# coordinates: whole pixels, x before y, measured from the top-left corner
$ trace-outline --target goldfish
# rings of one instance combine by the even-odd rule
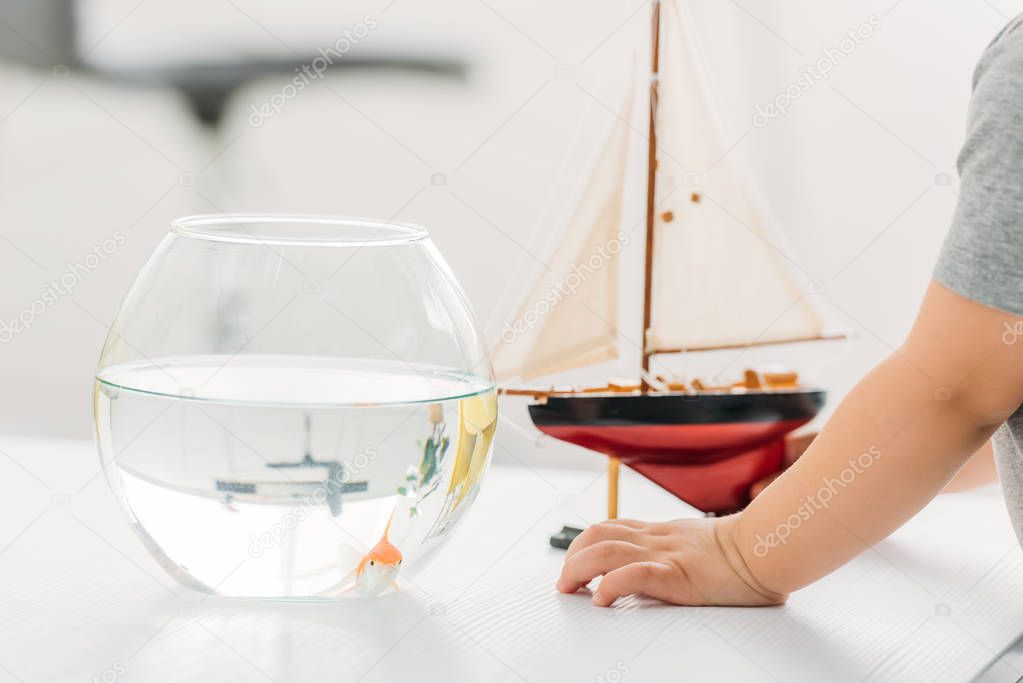
[[[390,542],[388,536],[393,518],[392,514],[379,541],[360,561],[355,570],[332,589],[324,592],[328,594],[341,594],[354,591],[365,597],[371,597],[380,594],[389,587],[398,588],[395,580],[403,560],[403,556],[400,550]]]

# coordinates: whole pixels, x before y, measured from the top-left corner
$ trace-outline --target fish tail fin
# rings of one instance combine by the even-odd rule
[[[347,593],[355,588],[358,584],[359,569],[355,569],[331,587],[318,593],[318,595],[326,597],[336,597]]]

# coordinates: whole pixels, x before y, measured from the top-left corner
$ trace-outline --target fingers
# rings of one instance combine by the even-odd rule
[[[636,542],[640,523],[629,520],[610,520],[590,527],[583,531],[570,545],[566,553],[566,561],[580,551],[596,543],[615,540],[632,542]]]
[[[638,529],[646,526],[646,523],[630,519],[609,519],[601,524],[625,526]]]
[[[646,561],[628,564],[608,573],[604,576],[592,598],[593,605],[609,607],[620,597],[637,593],[668,602],[679,604],[684,604],[684,594],[680,592],[678,584],[680,578],[670,566],[657,562]]]
[[[557,589],[562,592],[571,593],[586,585],[594,578],[608,573],[625,565],[648,559],[648,550],[638,545],[626,541],[612,540],[599,542],[584,548],[566,559],[560,576],[557,583]]]

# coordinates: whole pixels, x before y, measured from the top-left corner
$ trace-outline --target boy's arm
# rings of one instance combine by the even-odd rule
[[[672,602],[691,604],[771,604],[830,572],[899,527],[942,489],[960,467],[1023,402],[1023,340],[1005,332],[1023,328],[1023,319],[968,300],[933,282],[907,341],[853,389],[803,456],[739,514],[717,520],[687,520],[651,525],[626,520],[596,525],[579,537],[569,550],[558,586],[561,591],[572,592],[596,576],[605,575],[594,602],[609,606],[617,597],[640,591]]]
[[[998,481],[998,475],[995,463],[992,444],[990,440],[975,452],[950,482],[942,490],[942,494],[962,492],[990,484]]]
[[[777,593],[787,593],[816,580],[891,533],[938,493],[961,466],[1023,402],[1023,342],[1005,343],[1019,318],[961,297],[937,283],[932,283],[907,342],[853,389],[803,457],[763,493],[741,515],[726,519],[719,530],[727,551],[737,554],[760,584]],[[788,537],[774,547],[758,545],[761,538],[769,545],[780,532]]]
[[[948,484],[942,489],[942,493],[957,493],[988,485],[998,481],[998,475],[995,463],[992,444],[990,440],[982,445],[965,463]],[[755,498],[776,479],[804,453],[817,435],[815,431],[790,436],[786,439],[784,465],[783,469],[753,484],[750,489],[750,499]]]

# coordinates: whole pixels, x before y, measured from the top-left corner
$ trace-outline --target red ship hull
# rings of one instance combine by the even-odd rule
[[[781,469],[785,435],[812,419],[824,404],[825,393],[821,390],[800,390],[690,395],[682,394],[555,395],[528,408],[535,425],[549,436],[620,459],[623,463],[701,511],[721,514],[737,510],[746,505],[751,484]]]

